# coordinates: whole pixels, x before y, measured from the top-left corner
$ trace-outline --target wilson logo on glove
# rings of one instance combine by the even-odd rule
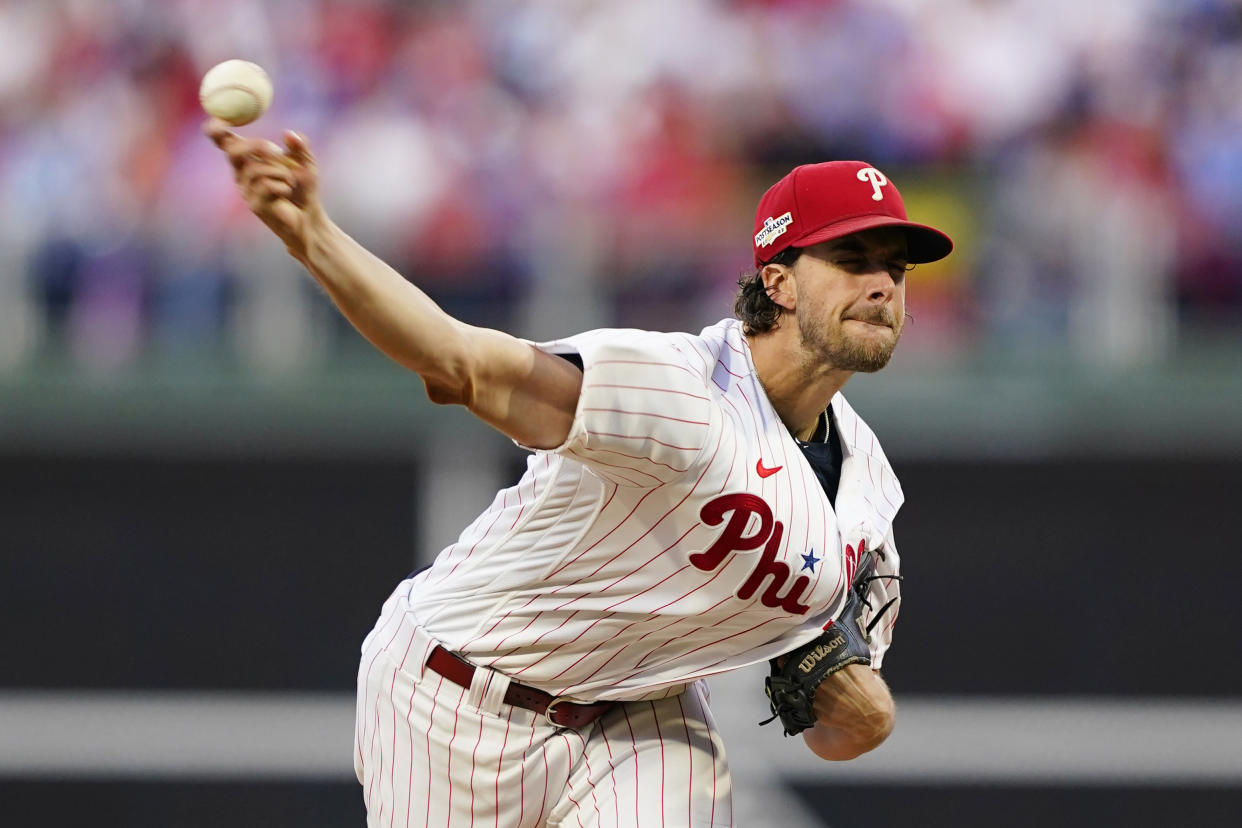
[[[837,633],[835,637],[816,645],[814,650],[798,662],[798,669],[804,673],[808,673],[822,660],[835,654],[838,649],[847,642],[844,635]]]

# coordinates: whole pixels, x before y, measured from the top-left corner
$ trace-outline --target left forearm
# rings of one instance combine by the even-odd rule
[[[887,686],[878,672],[863,664],[852,664],[838,671],[820,685],[815,697],[816,725],[803,732],[804,741],[817,756],[827,760],[841,761],[851,759],[876,748],[889,736],[895,723],[895,705]]]

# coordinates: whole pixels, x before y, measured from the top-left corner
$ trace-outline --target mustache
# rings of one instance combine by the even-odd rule
[[[861,321],[872,324],[887,326],[896,330],[896,318],[891,309],[884,307],[873,307],[865,308],[854,313],[845,318]]]

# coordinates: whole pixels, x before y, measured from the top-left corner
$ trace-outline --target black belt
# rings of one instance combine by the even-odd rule
[[[579,728],[590,724],[616,705],[615,701],[583,703],[569,701],[533,687],[511,682],[506,691],[503,701],[507,704],[529,710],[543,717],[549,723],[560,727]],[[438,645],[428,659],[426,666],[435,672],[464,688],[470,688],[476,667],[455,654]]]

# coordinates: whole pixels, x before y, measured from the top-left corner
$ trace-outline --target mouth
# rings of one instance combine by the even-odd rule
[[[888,321],[880,320],[871,320],[852,317],[845,321],[854,321],[868,326],[888,329],[892,330],[893,326]]]

